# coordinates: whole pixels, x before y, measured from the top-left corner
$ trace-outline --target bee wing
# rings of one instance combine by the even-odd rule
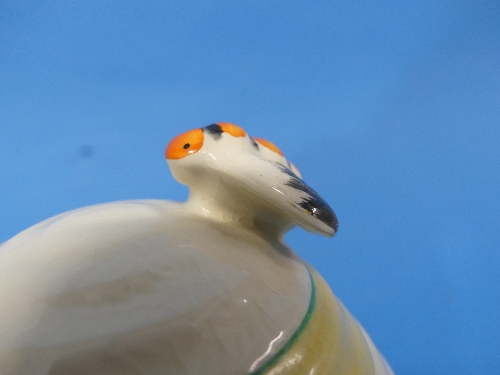
[[[252,156],[247,163],[239,163],[232,168],[231,173],[234,182],[258,196],[274,207],[298,225],[311,232],[318,233],[330,237],[336,234],[338,227],[337,217],[326,201],[320,197],[318,193],[310,187],[298,176],[287,167],[282,164]]]

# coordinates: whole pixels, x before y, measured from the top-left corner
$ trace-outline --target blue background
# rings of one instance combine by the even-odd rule
[[[328,240],[295,228],[286,241],[323,274],[336,293],[365,327],[398,374],[500,374],[500,1],[465,1],[199,1],[182,2],[144,1],[35,2],[2,0],[0,6],[0,243],[35,223],[63,211],[100,202],[141,198],[185,199],[188,191],[172,179],[163,156],[165,145],[177,133],[217,121],[235,122],[252,134],[274,141],[302,171],[306,181],[330,203],[340,219],[339,235]]]

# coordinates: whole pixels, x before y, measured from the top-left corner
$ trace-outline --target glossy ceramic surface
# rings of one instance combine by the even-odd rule
[[[31,227],[0,246],[0,375],[128,374],[393,374],[364,331],[335,297],[321,277],[299,259],[282,241],[284,232],[297,223],[308,230],[331,236],[337,231],[337,220],[329,205],[301,180],[299,171],[286,160],[277,147],[267,141],[249,137],[243,129],[231,124],[221,123],[179,135],[167,147],[166,156],[174,177],[191,188],[190,198],[184,203],[149,200],[112,203],[84,208],[59,215]]]

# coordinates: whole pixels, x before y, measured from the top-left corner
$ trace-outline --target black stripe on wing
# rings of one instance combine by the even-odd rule
[[[249,136],[252,146],[257,150],[259,150],[259,146],[257,142],[250,136]]]
[[[338,221],[334,212],[325,200],[320,197],[318,193],[306,184],[305,184],[303,180],[296,175],[289,169],[281,165],[277,164],[280,171],[288,175],[289,178],[285,185],[289,186],[306,194],[306,197],[301,197],[302,201],[297,202],[298,205],[308,211],[308,213],[317,218],[331,228],[337,233],[338,227]]]

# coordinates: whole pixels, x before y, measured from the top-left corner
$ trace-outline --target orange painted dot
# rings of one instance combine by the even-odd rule
[[[275,152],[284,157],[284,155],[278,147],[273,143],[264,139],[256,137],[253,137],[255,141],[256,141],[262,145]]]
[[[237,137],[242,137],[246,135],[246,131],[237,125],[230,123],[220,122],[216,124],[221,127],[222,131],[232,135],[232,136]]]
[[[202,129],[198,128],[199,129],[194,129],[181,134],[173,138],[168,145],[165,152],[166,159],[181,159],[190,154],[195,153],[200,150],[203,145],[204,135]]]

